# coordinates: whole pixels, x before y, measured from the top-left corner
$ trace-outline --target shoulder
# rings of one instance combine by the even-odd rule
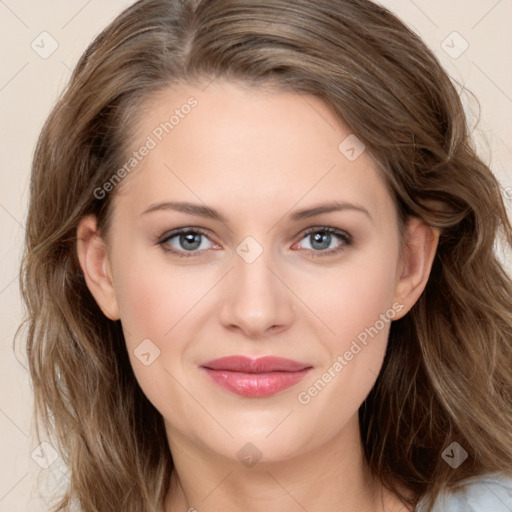
[[[512,474],[507,476],[499,473],[490,473],[465,480],[459,487],[441,495],[435,501],[434,506],[431,512],[512,512]],[[427,511],[424,507],[423,500],[420,500],[415,510],[419,512]]]

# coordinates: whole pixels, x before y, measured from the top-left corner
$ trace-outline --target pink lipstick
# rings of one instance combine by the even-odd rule
[[[287,359],[270,356],[254,359],[243,356],[231,356],[213,360],[202,364],[201,367],[215,383],[227,390],[245,397],[268,397],[286,389],[298,383],[313,366]]]

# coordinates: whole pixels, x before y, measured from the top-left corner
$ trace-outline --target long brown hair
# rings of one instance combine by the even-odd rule
[[[475,152],[457,89],[430,50],[409,28],[383,7],[366,0],[141,0],[118,16],[86,50],[42,131],[34,155],[21,282],[22,294],[27,306],[27,348],[36,401],[36,415],[53,435],[70,469],[70,485],[55,510],[69,510],[74,502],[83,512],[149,511],[162,506],[173,468],[162,418],[140,390],[129,363],[120,322],[106,319],[88,290],[76,254],[76,230],[81,217],[94,212],[101,232],[107,234],[114,191],[100,198],[94,193],[123,165],[144,99],[176,82],[210,81],[220,77],[256,86],[268,84],[321,97],[364,143],[387,180],[402,220],[415,215],[442,232],[428,287],[408,315],[392,324],[384,366],[359,415],[366,460],[373,474],[392,490],[406,488],[432,501],[441,490],[454,487],[466,477],[497,471],[512,472],[512,284],[493,250],[498,239],[511,246],[512,232],[496,178]],[[442,452],[455,441],[468,453],[468,458],[456,471],[443,460]]]

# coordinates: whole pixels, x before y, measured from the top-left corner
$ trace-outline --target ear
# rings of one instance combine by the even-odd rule
[[[111,320],[118,320],[120,317],[111,270],[111,266],[105,241],[101,238],[97,230],[97,221],[95,216],[91,214],[85,217],[81,220],[77,229],[77,253],[80,265],[84,274],[87,286],[104,314]]]
[[[403,317],[413,306],[417,301],[422,293],[428,281],[439,240],[440,231],[433,228],[418,218],[410,218],[407,223],[398,271],[398,278],[395,289],[394,301],[404,306],[394,318],[397,319]]]

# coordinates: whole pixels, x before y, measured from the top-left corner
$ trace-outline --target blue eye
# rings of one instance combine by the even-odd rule
[[[306,231],[301,241],[308,240],[310,246],[305,248],[315,256],[326,256],[336,254],[344,249],[351,244],[352,240],[349,234],[334,228],[324,227],[321,228],[315,227]],[[336,246],[336,239],[338,243]]]
[[[166,235],[164,239],[158,242],[166,252],[173,253],[180,257],[188,257],[195,256],[197,251],[202,250],[206,250],[212,247],[205,247],[204,242],[209,239],[205,232],[197,228],[183,228]]]
[[[199,228],[187,227],[189,228],[181,228],[166,234],[162,237],[158,243],[166,253],[171,253],[179,257],[192,257],[199,256],[203,252],[218,246],[211,241],[206,232]],[[309,247],[305,247],[305,250],[314,257],[332,256],[342,251],[352,243],[352,238],[348,233],[331,227],[313,227],[304,232],[303,236],[300,242],[309,241]]]

